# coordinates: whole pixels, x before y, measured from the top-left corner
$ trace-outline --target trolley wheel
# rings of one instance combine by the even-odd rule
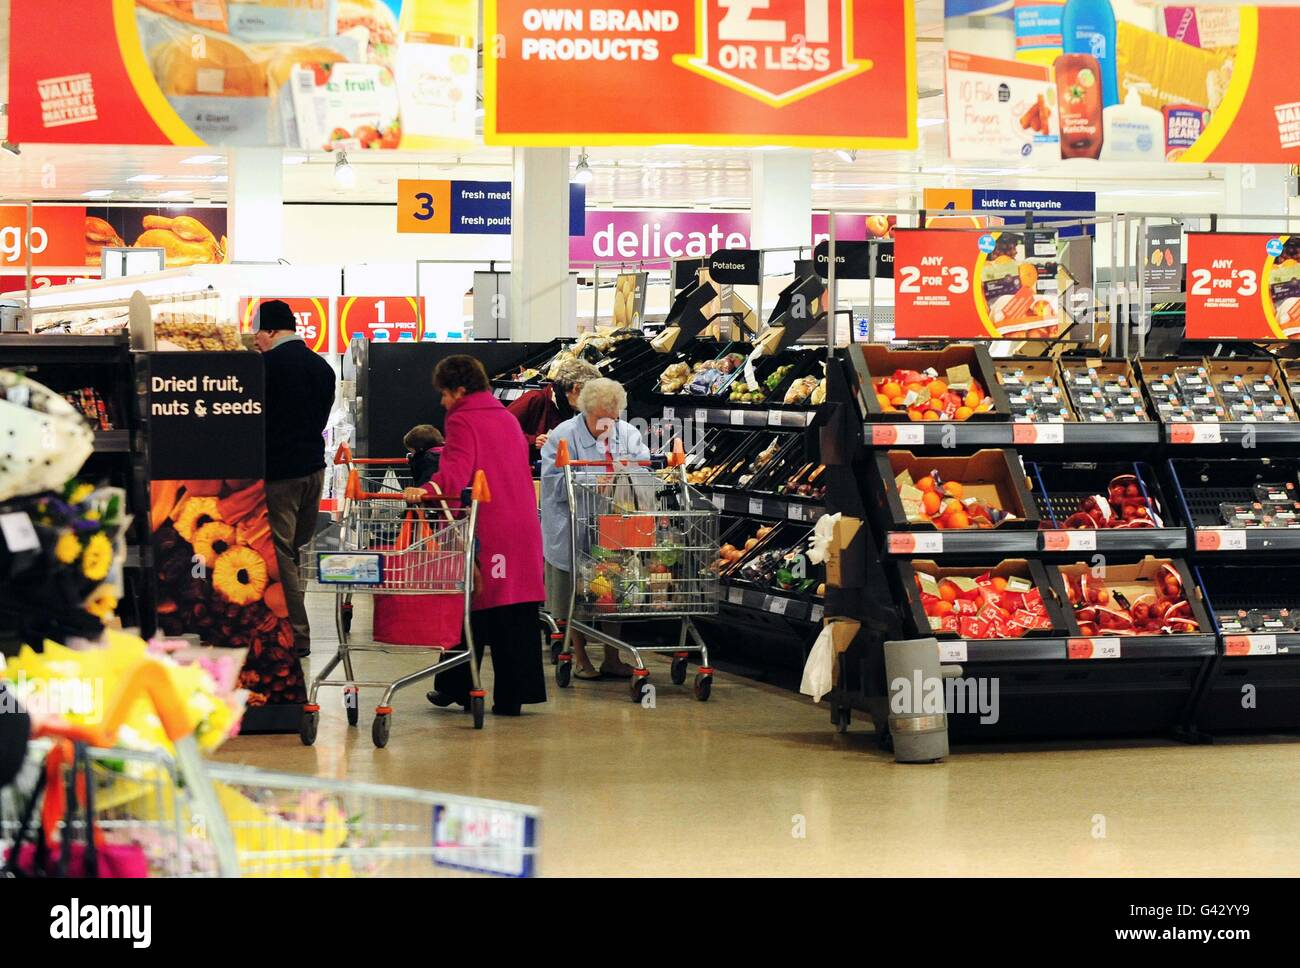
[[[359,719],[359,701],[360,697],[359,690],[346,690],[343,692],[344,704],[348,725],[353,727],[357,726]]]
[[[481,696],[473,696],[471,699],[471,705],[470,709],[473,719],[473,729],[482,729],[484,725],[485,713],[485,699]]]
[[[698,673],[694,680],[694,694],[696,699],[702,702],[708,701],[710,697],[713,678],[711,674]]]
[[[649,675],[634,675],[629,685],[630,698],[632,702],[640,704],[649,686]]]
[[[555,672],[555,677],[558,688],[567,688],[571,683],[573,670],[571,657],[567,658],[561,657],[557,662]]]
[[[317,735],[319,720],[319,712],[304,710],[300,723],[300,737],[302,744],[309,747],[313,745]]]
[[[376,748],[384,748],[389,740],[391,723],[391,712],[377,712],[372,727],[372,739]]]
[[[688,669],[688,659],[685,657],[677,657],[672,660],[670,673],[673,684],[678,685],[682,685],[685,683]]]
[[[551,640],[549,649],[551,662],[553,665],[558,664],[559,658],[563,648],[563,637]],[[546,633],[548,638],[550,633]]]

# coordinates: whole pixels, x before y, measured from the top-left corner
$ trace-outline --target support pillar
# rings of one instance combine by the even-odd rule
[[[231,262],[260,263],[276,263],[284,254],[283,180],[282,150],[278,148],[237,148],[230,150],[228,157],[228,240]]]
[[[576,311],[569,284],[569,148],[515,148],[514,152],[511,221],[510,334],[511,341],[544,341],[574,332]]]

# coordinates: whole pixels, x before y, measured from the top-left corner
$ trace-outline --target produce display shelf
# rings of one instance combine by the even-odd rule
[[[819,503],[742,491],[714,491],[709,495],[713,506],[724,513],[745,514],[754,517],[781,519],[811,523],[825,513],[825,507]],[[709,487],[699,487],[702,492],[709,493]]]
[[[1226,629],[1224,616],[1257,610],[1288,622],[1296,613],[1300,598],[1300,565],[1289,563],[1274,568],[1268,581],[1260,581],[1258,568],[1236,559],[1208,560],[1196,567],[1196,576],[1213,622],[1219,634],[1223,655],[1230,658],[1300,656],[1300,630],[1268,626],[1259,614],[1253,628],[1245,632],[1240,624]]]
[[[769,407],[747,408],[726,408],[692,405],[692,401],[687,400],[664,407],[664,421],[693,419],[697,424],[723,425],[753,428],[774,427],[804,428],[811,424],[815,416],[816,410],[802,409],[781,410]]]
[[[98,453],[120,453],[129,452],[131,448],[130,432],[126,430],[112,430],[108,431],[94,431],[94,451]]]
[[[1039,551],[1040,545],[1039,532],[1032,530],[963,530],[949,529],[945,530],[905,531],[889,531],[886,537],[886,550],[889,555],[906,557],[940,555],[1002,555],[1021,556]]]
[[[789,620],[808,622],[816,624],[821,622],[824,614],[824,603],[820,600],[810,600],[806,598],[784,594],[779,591],[760,589],[724,581],[722,601],[727,604],[743,608],[758,610],[782,616]]]
[[[1245,422],[1169,423],[1164,425],[1164,441],[1171,446],[1185,446],[1250,445],[1251,449],[1270,444],[1300,444],[1300,422]]]
[[[1056,447],[1078,444],[1137,445],[1158,443],[1161,439],[1159,425],[1152,422],[1099,424],[1070,422],[1051,424],[972,422],[869,422],[865,423],[864,442],[869,446],[925,446],[948,447],[1002,445]]]
[[[1032,483],[1032,491],[1044,527],[1040,534],[1039,550],[1045,555],[1074,554],[1089,552],[1135,554],[1151,552],[1185,551],[1188,547],[1188,533],[1178,507],[1167,499],[1151,466],[1143,461],[1051,462],[1038,457],[1026,464],[1026,472]],[[1084,501],[1090,497],[1107,497],[1109,478],[1131,475],[1141,488],[1141,494],[1156,511],[1162,526],[1147,528],[1087,528],[1063,527],[1069,518],[1083,507]]]
[[[941,663],[968,664],[984,662],[1107,661],[1202,658],[1214,655],[1218,647],[1218,639],[1213,633],[1180,635],[1069,637],[1027,637],[1007,639],[959,640],[940,638],[938,642]]]

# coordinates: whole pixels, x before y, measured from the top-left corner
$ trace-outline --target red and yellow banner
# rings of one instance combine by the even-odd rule
[[[238,313],[241,333],[253,333],[256,313],[259,306],[266,301],[278,299],[288,304],[295,317],[296,332],[314,352],[323,353],[338,349],[329,344],[329,298],[303,297],[241,297],[238,303]]]
[[[1187,270],[1186,337],[1197,339],[1287,340],[1300,338],[1300,235],[1229,233],[1187,233]]]
[[[895,335],[900,338],[996,338],[1039,339],[1057,336],[1059,328],[1059,301],[1043,270],[1048,263],[1027,251],[1023,232],[941,229],[895,229]]]
[[[485,141],[492,144],[568,146],[672,143],[910,149],[916,147],[916,77],[913,5],[909,0],[668,0],[652,5],[612,5],[600,0],[574,0],[543,8],[527,0],[484,0],[484,36],[496,39],[484,52]]]
[[[341,3],[228,0],[11,0],[9,91],[10,139],[18,142],[246,146],[281,146],[307,150],[460,147],[475,140],[477,5],[471,0],[346,0]]]
[[[103,247],[162,248],[167,268],[223,263],[227,257],[227,214],[225,208],[186,208],[182,210],[128,206],[33,206],[31,229],[27,228],[26,206],[0,206],[0,268],[23,268],[29,250],[34,267],[100,266]]]
[[[360,336],[375,342],[412,342],[422,339],[424,327],[423,297],[399,296],[341,296],[339,315],[340,341],[344,349],[353,338]]]

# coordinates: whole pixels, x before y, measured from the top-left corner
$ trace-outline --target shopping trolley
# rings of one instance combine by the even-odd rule
[[[390,736],[393,696],[399,689],[468,662],[471,674],[470,709],[475,730],[483,728],[485,696],[480,681],[469,618],[473,583],[476,521],[479,504],[491,500],[482,471],[459,497],[433,497],[414,510],[393,503],[404,500],[401,489],[367,491],[360,470],[350,469],[339,518],[314,536],[300,554],[300,571],[305,591],[334,593],[338,649],[312,681],[299,732],[304,745],[313,745],[319,725],[318,691],[325,686],[342,688],[349,726],[358,724],[361,687],[384,689],[371,728],[375,747],[385,747]],[[460,648],[448,644],[410,645],[353,642],[350,622],[345,623],[345,606],[354,594],[457,596],[461,599]],[[352,663],[353,652],[425,653],[436,651],[439,661],[392,681],[357,680]],[[328,678],[341,662],[345,679]]]
[[[700,652],[700,664],[693,683],[695,697],[704,702],[710,697],[713,675],[706,645],[692,618],[719,613],[719,576],[709,567],[718,547],[719,512],[687,483],[681,445],[668,455],[666,467],[656,473],[653,462],[614,458],[598,461],[570,460],[566,441],[560,441],[555,465],[564,470],[570,517],[572,595],[570,613],[556,667],[556,683],[563,688],[571,683],[573,656],[570,645],[575,630],[589,641],[613,647],[632,658],[631,699],[640,703],[647,689],[650,675],[642,654],[672,652],[671,679],[677,685],[685,684],[691,651]],[[634,645],[596,627],[595,622],[675,619],[681,620],[675,645]],[[696,649],[688,649],[688,637]]]
[[[15,784],[0,790],[0,869],[11,857],[21,872],[32,873],[39,848],[48,852],[52,872],[74,876],[245,877],[371,877],[488,875],[522,877],[537,875],[540,812],[529,806],[392,786],[315,778],[205,760],[193,736],[190,721],[161,664],[146,658],[125,679],[100,727],[90,728],[47,722],[29,748],[26,765]],[[114,746],[124,714],[143,694],[153,703],[176,752],[134,750]]]

